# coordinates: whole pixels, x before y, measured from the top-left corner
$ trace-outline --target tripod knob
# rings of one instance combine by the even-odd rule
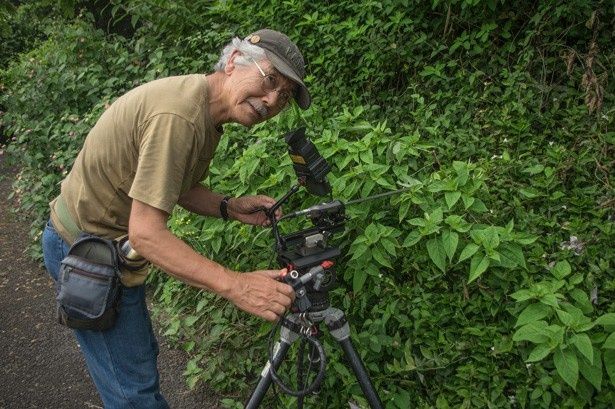
[[[315,291],[319,291],[325,275],[322,271],[321,273],[318,273],[315,278],[314,281],[313,287]]]

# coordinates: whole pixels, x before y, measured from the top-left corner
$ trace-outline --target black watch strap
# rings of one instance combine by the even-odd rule
[[[229,202],[231,198],[230,196],[225,196],[220,203],[220,213],[223,220],[229,220],[228,210],[227,210]]]

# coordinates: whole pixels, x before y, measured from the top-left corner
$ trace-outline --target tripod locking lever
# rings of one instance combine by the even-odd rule
[[[308,310],[312,305],[307,295],[307,291],[306,286],[310,281],[314,281],[313,287],[317,292],[321,285],[325,275],[325,270],[333,266],[334,262],[327,260],[318,265],[313,267],[306,273],[302,275],[296,270],[289,267],[290,272],[282,276],[283,280],[293,288],[296,296],[293,305],[298,312],[303,312]]]

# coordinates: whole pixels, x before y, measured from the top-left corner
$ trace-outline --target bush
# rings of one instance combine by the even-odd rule
[[[309,62],[307,82],[316,102],[306,113],[293,108],[274,120],[248,131],[228,125],[207,181],[214,190],[235,195],[259,192],[279,198],[295,181],[281,135],[296,126],[307,125],[310,136],[333,167],[330,177],[335,197],[345,201],[406,186],[402,194],[349,207],[347,227],[338,239],[344,255],[338,262],[340,287],[332,293],[332,304],[346,310],[357,347],[387,408],[426,407],[609,407],[615,398],[615,281],[613,167],[613,84],[607,81],[615,57],[609,43],[613,9],[598,1],[507,3],[494,0],[349,2],[286,2],[276,9],[267,2],[224,2],[204,3],[134,0],[128,3],[110,2],[115,19],[129,19],[137,30],[131,39],[96,31],[89,15],[57,21],[52,35],[3,71],[1,79],[7,91],[0,99],[8,111],[0,120],[15,139],[7,149],[23,169],[15,185],[23,209],[33,212],[37,232],[64,171],[69,168],[87,131],[110,100],[138,84],[164,75],[209,70],[219,50],[234,35],[244,35],[265,25],[287,32],[300,46]],[[266,335],[270,326],[241,313],[213,294],[195,291],[160,273],[151,276],[158,312],[167,336],[192,354],[186,373],[190,385],[202,381],[229,395],[225,404],[237,407],[265,362]],[[271,238],[267,230],[198,217],[177,209],[170,222],[171,230],[205,255],[241,272],[270,266]],[[310,405],[345,407],[348,399],[366,405],[331,338],[323,338],[331,359],[323,391]],[[286,210],[308,207],[319,199],[295,195]]]

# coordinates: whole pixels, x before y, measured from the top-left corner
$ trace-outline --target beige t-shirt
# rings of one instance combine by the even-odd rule
[[[111,239],[127,234],[132,199],[136,199],[170,214],[180,196],[204,178],[221,135],[209,115],[206,79],[204,75],[187,75],[160,79],[135,88],[116,100],[102,115],[90,132],[70,172],[61,184],[61,195],[73,220],[81,231]],[[61,223],[55,210],[56,199],[51,204],[51,219],[59,233],[69,244],[75,239]],[[125,285],[136,285],[143,282],[144,277],[122,277]]]

